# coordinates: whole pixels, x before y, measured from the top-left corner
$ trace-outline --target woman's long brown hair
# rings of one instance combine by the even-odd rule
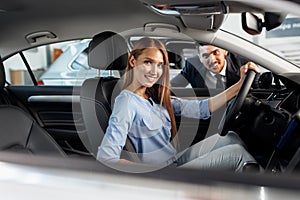
[[[177,143],[176,134],[177,130],[176,127],[176,123],[174,113],[171,102],[170,91],[170,80],[169,63],[167,51],[163,43],[158,40],[152,38],[144,37],[136,42],[134,47],[129,56],[130,59],[132,55],[136,59],[142,54],[145,49],[150,48],[156,48],[162,53],[164,61],[164,69],[162,74],[159,80],[151,87],[146,89],[146,93],[154,99],[154,101],[160,102],[160,105],[163,105],[167,110],[169,114],[171,122],[171,140],[173,144],[177,147]],[[125,88],[131,84],[133,80],[133,72],[129,63],[129,58],[128,60],[125,77],[124,88]]]

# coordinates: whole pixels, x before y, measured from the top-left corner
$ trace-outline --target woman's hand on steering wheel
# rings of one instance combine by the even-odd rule
[[[238,83],[237,84],[241,85],[237,94],[235,98],[231,104],[227,108],[218,127],[220,135],[224,136],[225,135],[226,135],[229,130],[230,126],[229,123],[237,116],[250,89],[253,81],[255,77],[256,73],[260,71],[257,65],[256,65],[252,62],[248,62],[247,64],[243,65],[240,69],[240,77],[241,77]]]

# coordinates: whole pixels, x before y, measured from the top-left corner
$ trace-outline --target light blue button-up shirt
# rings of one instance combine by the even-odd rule
[[[115,162],[119,160],[121,153],[126,141],[127,137],[129,137],[142,162],[150,164],[161,164],[170,161],[176,154],[176,150],[170,142],[171,134],[171,126],[170,117],[165,107],[155,103],[151,98],[147,100],[128,90],[123,90],[115,100],[114,108],[111,116],[109,120],[109,124],[101,144],[98,149],[97,160],[104,162],[110,161]],[[210,117],[210,113],[208,104],[208,100],[187,100],[176,98],[172,99],[172,104],[175,115],[180,115],[193,118],[206,119]]]

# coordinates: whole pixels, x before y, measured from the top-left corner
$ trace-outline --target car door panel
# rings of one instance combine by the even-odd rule
[[[52,137],[65,148],[69,148],[77,151],[86,151],[85,147],[82,144],[80,139],[79,134],[85,130],[80,109],[79,100],[79,87],[65,86],[8,86],[7,88],[24,106],[33,116],[40,125],[47,130]]]
[[[75,149],[86,151],[85,147],[82,147],[82,144],[79,135],[85,131],[84,125],[80,108],[79,97],[80,86],[8,86],[8,90],[12,92],[25,106],[33,115],[41,126],[45,128],[58,142],[70,145]],[[210,126],[210,119],[205,120],[201,120],[182,117],[176,117],[176,118],[180,139],[184,146],[193,144],[212,134],[217,133],[217,126]],[[172,95],[183,98],[194,99],[205,99],[216,94],[221,91],[215,90],[184,88],[175,88],[171,88]],[[258,94],[268,96],[268,94],[261,94],[261,92]]]

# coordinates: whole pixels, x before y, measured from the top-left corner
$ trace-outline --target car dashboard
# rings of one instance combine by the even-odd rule
[[[235,122],[235,131],[239,132],[242,138],[249,148],[249,151],[255,156],[258,161],[265,169],[267,171],[277,172],[278,171],[282,172],[287,170],[296,171],[300,169],[299,162],[299,157],[298,153],[300,144],[300,91],[298,85],[293,82],[285,82],[284,87],[275,86],[269,89],[258,89],[252,90],[246,99],[239,115]]]

